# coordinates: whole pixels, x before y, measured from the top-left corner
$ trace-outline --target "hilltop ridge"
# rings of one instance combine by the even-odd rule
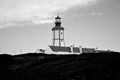
[[[112,52],[110,53],[85,53],[78,55],[55,55],[51,54],[51,55],[40,53],[42,54],[32,53],[25,54],[10,56],[12,55],[0,55],[0,79],[3,80],[108,80],[106,79],[113,80],[119,80],[120,78],[120,68],[119,70],[120,64],[120,54],[116,52]]]

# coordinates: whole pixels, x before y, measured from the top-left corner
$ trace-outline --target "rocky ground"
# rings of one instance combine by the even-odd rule
[[[111,53],[85,53],[78,55],[53,55],[39,54],[33,53],[18,55],[14,56],[8,55],[0,55],[0,80],[120,80],[120,53],[113,52]]]

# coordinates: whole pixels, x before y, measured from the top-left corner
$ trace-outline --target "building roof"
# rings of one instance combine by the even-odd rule
[[[64,47],[54,46],[50,46],[51,50],[54,52],[72,52],[71,47]],[[73,47],[73,52],[76,53],[80,53],[80,49],[77,47]]]
[[[61,19],[61,17],[59,17],[59,15],[54,19]]]
[[[93,48],[82,48],[82,53],[96,53],[96,50]]]
[[[78,47],[73,47],[73,49],[70,47],[64,47],[54,46],[50,46],[50,49],[54,52],[72,52],[73,50],[73,53],[81,53],[80,50],[80,48]],[[96,53],[96,50],[93,48],[82,48],[81,51],[82,49],[82,53]]]
[[[80,51],[79,47],[73,47],[73,52],[76,53],[80,53]]]
[[[50,46],[51,50],[54,52],[71,52],[71,51],[70,47],[64,47],[54,46]]]
[[[64,27],[53,27],[52,30],[64,30]]]

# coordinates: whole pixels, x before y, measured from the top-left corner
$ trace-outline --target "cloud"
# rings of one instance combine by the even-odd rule
[[[84,13],[80,12],[82,13],[72,13],[74,12],[70,13],[65,13],[65,15],[69,15],[69,17],[77,17],[90,16],[101,16],[106,15],[102,12],[98,12],[94,11],[92,12],[88,12]]]
[[[75,7],[77,6],[82,7],[96,3],[99,0],[0,0],[0,28],[8,27],[13,25],[28,24],[40,24],[49,23],[53,22],[53,17],[58,13],[62,13],[70,9],[71,8]]]
[[[101,12],[93,12],[88,15],[97,16],[103,16],[105,14]]]

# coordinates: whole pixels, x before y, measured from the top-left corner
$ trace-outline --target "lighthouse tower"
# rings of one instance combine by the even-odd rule
[[[61,26],[62,21],[61,23],[61,17],[57,16],[55,19],[55,27],[52,28],[53,36],[53,44],[48,46],[48,47],[45,52],[48,54],[74,54],[89,53],[96,53],[96,50],[93,48],[82,48],[81,46],[77,47],[71,46],[65,46],[64,33],[64,27]]]
[[[53,46],[59,46],[60,47],[65,46],[64,33],[64,27],[61,27],[61,22],[62,24],[61,19],[61,17],[57,16],[55,19],[55,27],[52,28],[53,36]]]

